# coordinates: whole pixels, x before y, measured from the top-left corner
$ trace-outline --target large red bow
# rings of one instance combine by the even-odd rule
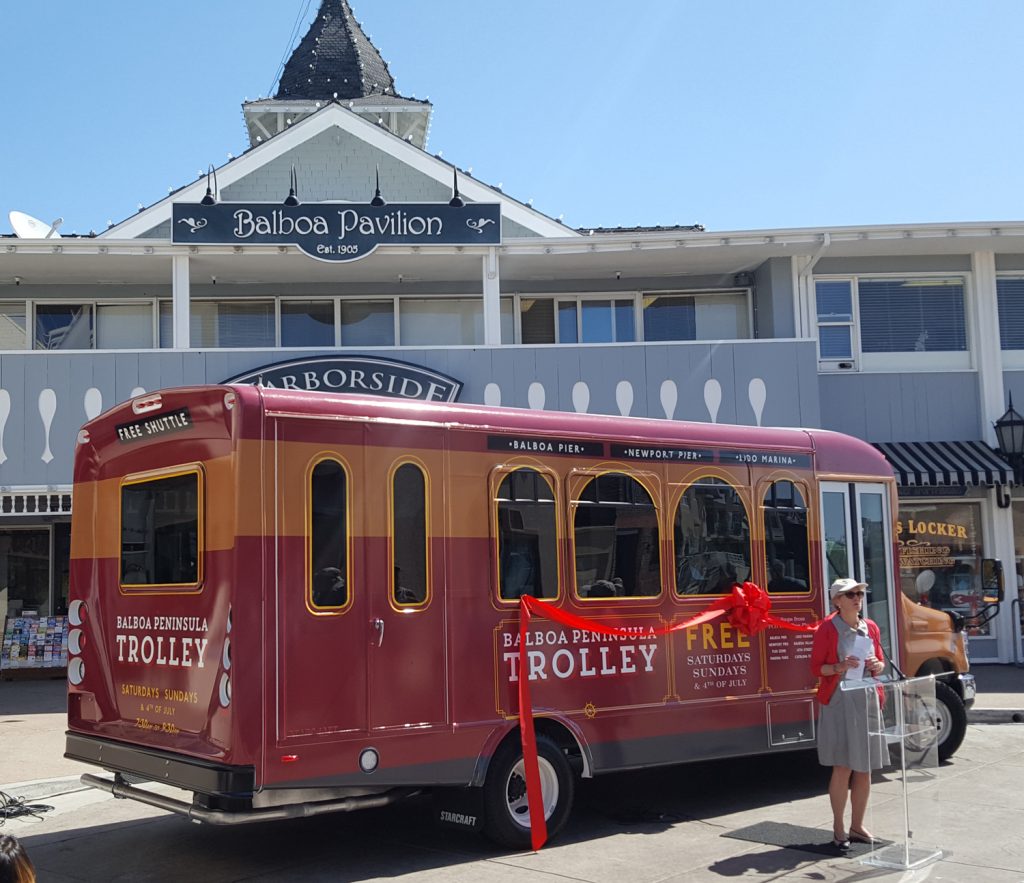
[[[520,731],[527,787],[527,794],[531,825],[531,845],[535,852],[542,847],[548,836],[544,815],[529,684],[527,657],[527,627],[533,613],[573,628],[582,628],[597,633],[630,637],[629,631],[596,623],[525,594],[520,600],[520,637],[518,690]],[[654,630],[654,634],[662,635],[693,627],[724,615],[743,634],[754,635],[770,627],[799,631],[815,631],[820,623],[800,624],[788,622],[770,614],[771,601],[768,595],[752,581],[734,585],[730,593],[716,600],[700,613],[680,623]]]
[[[770,627],[799,631],[815,631],[819,623],[805,624],[795,624],[778,618],[770,614],[771,600],[767,593],[754,583],[750,581],[734,585],[730,593],[712,604],[709,609],[720,609],[726,611],[729,622],[746,635],[755,635]],[[689,623],[683,623],[684,628]]]

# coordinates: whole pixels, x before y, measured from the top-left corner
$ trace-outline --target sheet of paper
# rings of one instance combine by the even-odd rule
[[[850,654],[858,659],[859,663],[856,668],[848,670],[845,676],[847,680],[855,681],[863,679],[865,675],[865,661],[868,656],[872,656],[874,652],[873,642],[869,636],[858,635],[854,638],[852,650]]]

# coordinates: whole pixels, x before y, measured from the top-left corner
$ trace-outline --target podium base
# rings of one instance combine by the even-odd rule
[[[920,868],[939,860],[944,856],[942,850],[919,847],[914,847],[904,844],[891,844],[875,850],[861,860],[862,864],[889,869],[911,870]]]

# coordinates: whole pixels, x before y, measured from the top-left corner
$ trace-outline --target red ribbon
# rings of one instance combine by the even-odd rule
[[[531,844],[534,851],[540,850],[547,839],[547,829],[543,808],[528,671],[527,649],[527,629],[533,613],[564,625],[606,635],[629,637],[633,634],[628,630],[599,624],[527,595],[520,597],[519,685],[518,689],[520,730],[531,827]],[[771,601],[768,595],[752,581],[734,585],[730,593],[714,601],[702,612],[684,621],[654,631],[654,635],[664,635],[699,625],[725,615],[730,623],[742,633],[751,636],[771,627],[807,632],[815,631],[820,623],[800,624],[788,622],[770,614]]]

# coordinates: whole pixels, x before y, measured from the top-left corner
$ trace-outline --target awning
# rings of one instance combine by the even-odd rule
[[[958,441],[954,442],[898,442],[873,444],[889,461],[893,468],[898,484],[902,486],[953,486],[1007,484],[1013,483],[1013,468],[997,453],[981,441]]]

